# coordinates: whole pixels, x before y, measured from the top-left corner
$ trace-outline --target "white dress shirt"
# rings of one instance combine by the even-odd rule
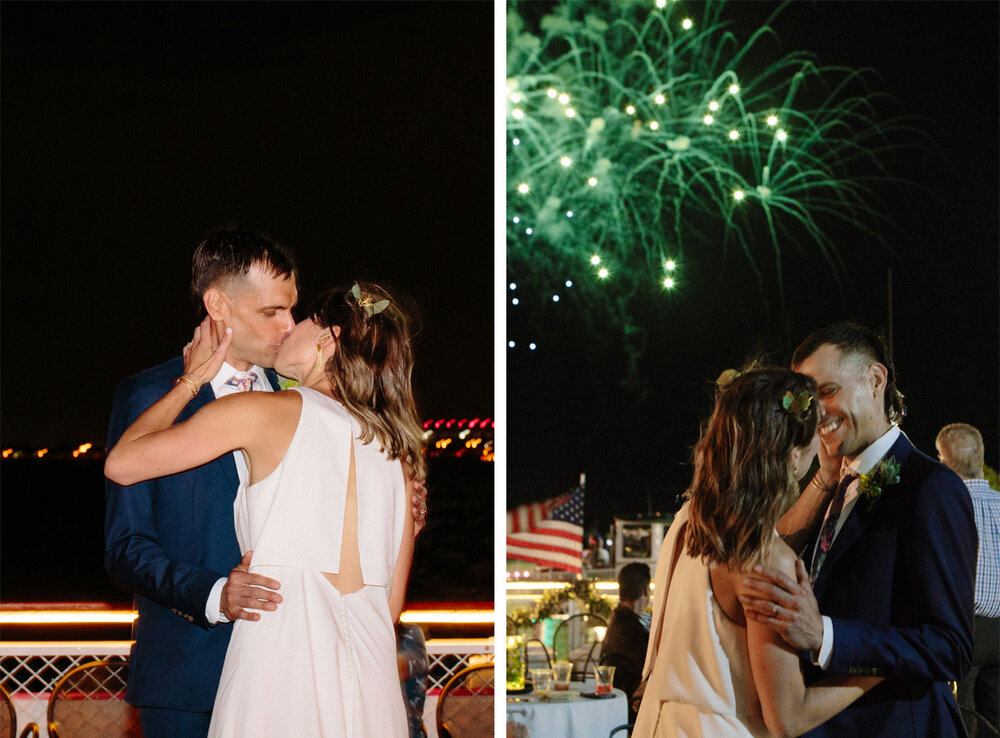
[[[230,622],[221,609],[221,592],[228,578],[223,577],[216,582],[209,594],[206,604],[206,617],[209,623],[214,625],[220,622]],[[227,384],[228,380],[238,374],[242,376],[246,374],[237,370],[227,362],[223,362],[222,366],[210,383],[216,399],[229,394],[233,394],[239,391],[237,387]],[[254,365],[248,369],[257,375],[250,390],[257,391],[274,391],[261,367]],[[232,452],[241,484],[246,480],[249,472],[246,461],[242,451],[238,449]]]
[[[891,449],[900,435],[900,430],[897,424],[892,424],[886,432],[870,445],[851,462],[843,459],[840,474],[841,479],[848,475],[860,475],[869,473]],[[854,479],[845,492],[843,507],[836,523],[831,547],[860,496],[860,479]],[[823,615],[823,642],[818,655],[813,662],[825,670],[828,666],[832,656],[834,637],[832,619]],[[815,560],[819,548],[818,540],[812,555]],[[823,523],[829,515],[829,507]],[[822,525],[820,529],[822,536]]]

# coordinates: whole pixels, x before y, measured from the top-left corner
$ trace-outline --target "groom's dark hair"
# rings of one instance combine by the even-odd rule
[[[867,361],[881,363],[887,369],[887,381],[884,396],[884,408],[887,419],[891,422],[898,423],[902,421],[906,411],[903,394],[898,390],[896,383],[897,377],[892,358],[883,334],[856,323],[845,322],[832,325],[816,331],[807,337],[796,349],[792,357],[791,366],[795,370],[824,344],[832,344],[844,354],[852,354],[864,357]]]
[[[296,267],[291,253],[275,239],[265,233],[249,228],[237,226],[223,226],[214,229],[207,234],[205,240],[197,247],[192,258],[192,276],[191,285],[192,297],[203,312],[202,297],[207,289],[221,279],[232,277],[244,278],[253,266],[259,265],[272,276],[289,276],[297,280]]]

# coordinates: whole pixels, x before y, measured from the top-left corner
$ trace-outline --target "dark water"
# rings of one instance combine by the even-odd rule
[[[102,459],[21,459],[0,461],[0,602],[100,601],[129,607],[132,595],[112,586],[103,569],[104,484]],[[431,458],[428,482],[430,514],[427,527],[418,539],[408,598],[409,602],[492,602],[493,497],[492,464],[473,459]]]

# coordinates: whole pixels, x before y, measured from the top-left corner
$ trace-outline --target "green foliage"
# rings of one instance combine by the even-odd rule
[[[547,590],[533,608],[524,608],[508,613],[508,635],[528,631],[538,622],[544,620],[561,611],[570,600],[575,600],[585,607],[587,613],[600,616],[605,619],[609,618],[613,610],[609,601],[597,593],[592,582],[587,580],[575,580],[562,589]]]
[[[1000,491],[1000,474],[996,469],[984,464],[983,469],[984,477],[988,482],[990,487],[995,490]]]

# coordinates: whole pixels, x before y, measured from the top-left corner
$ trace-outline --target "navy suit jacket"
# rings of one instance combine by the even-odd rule
[[[135,705],[205,712],[212,709],[231,632],[231,624],[209,625],[205,616],[206,601],[214,584],[240,562],[241,556],[235,533],[233,505],[238,485],[238,473],[231,452],[193,470],[124,487],[106,479],[105,566],[115,584],[135,593],[135,605],[139,614],[134,624],[127,697]],[[172,379],[183,373],[182,358],[176,358],[124,380],[115,391],[107,445],[112,448],[123,432],[140,414],[170,389]],[[215,398],[211,385],[206,383],[178,417],[178,423]],[[267,377],[277,389],[277,376],[268,369]]]
[[[921,453],[901,434],[887,455],[895,457],[902,465],[899,483],[886,486],[870,509],[866,498],[859,498],[830,549],[813,587],[822,613],[833,620],[834,645],[830,664],[824,673],[812,668],[806,679],[813,680],[831,675],[879,675],[887,678],[841,713],[807,734],[811,736],[960,736],[965,734],[948,681],[959,680],[971,664],[974,580],[978,540],[970,495],[956,473]]]

